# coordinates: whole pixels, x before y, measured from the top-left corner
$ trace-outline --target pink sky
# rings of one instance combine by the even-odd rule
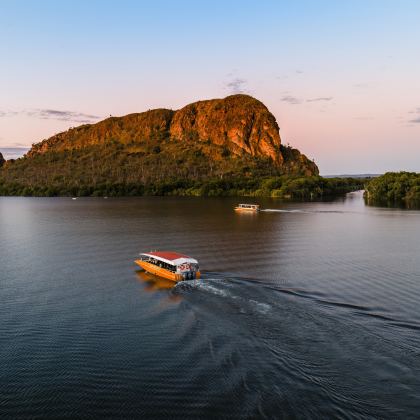
[[[268,1],[263,8],[251,1],[225,3],[216,1],[200,3],[200,7],[192,8],[188,0],[175,4],[161,0],[147,5],[126,0],[120,9],[111,3],[73,1],[56,3],[47,0],[36,6],[31,3],[8,2],[0,16],[0,37],[9,41],[0,44],[0,53],[3,60],[0,69],[0,151],[7,152],[7,147],[26,147],[56,133],[85,122],[95,122],[110,115],[123,115],[158,107],[178,108],[197,100],[221,97],[240,92],[249,93],[266,104],[278,121],[283,142],[298,148],[317,163],[322,174],[380,173],[392,170],[420,171],[420,56],[418,52],[420,4],[407,0],[397,4],[381,1],[340,3],[326,0],[317,2],[302,1],[296,3]]]

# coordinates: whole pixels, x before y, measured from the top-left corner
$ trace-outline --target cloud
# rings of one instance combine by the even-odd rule
[[[334,97],[319,97],[307,99],[302,99],[294,96],[290,94],[287,94],[287,92],[283,92],[283,96],[284,95],[281,99],[282,102],[285,102],[291,105],[296,105],[301,104],[304,102],[328,102],[334,99],[332,98]]]
[[[417,108],[417,109],[410,111],[409,110],[409,114],[415,114],[420,113],[420,108]]]
[[[0,110],[0,117],[10,117],[18,115],[22,115],[35,118],[42,119],[51,119],[61,121],[66,121],[80,123],[90,123],[95,122],[102,117],[99,116],[72,111],[64,111],[52,109],[33,109],[29,110],[15,111],[6,110],[8,111]]]
[[[50,109],[37,109],[35,110],[27,111],[26,115],[41,119],[52,119],[61,121],[65,121],[83,123],[88,123],[93,122],[101,118],[95,115],[87,114],[79,112],[69,111],[65,111]]]
[[[285,95],[287,96],[283,96],[281,99],[282,102],[286,102],[292,105],[301,104],[302,102],[302,100],[293,96],[289,95]]]
[[[314,102],[329,101],[333,100],[333,97],[316,97],[318,98],[307,99],[306,102]]]
[[[226,83],[226,87],[232,94],[247,93],[249,92],[247,85],[248,84],[247,80],[240,78],[236,77]]]
[[[0,118],[4,117],[8,117],[17,115],[19,113],[15,111],[5,110],[0,110]]]
[[[416,108],[415,110],[409,111],[409,114],[416,114],[418,115],[414,117],[409,120],[408,119],[408,123],[420,124],[420,108]]]
[[[28,148],[28,145],[22,143],[16,142],[14,143],[10,143],[8,147],[15,148]]]

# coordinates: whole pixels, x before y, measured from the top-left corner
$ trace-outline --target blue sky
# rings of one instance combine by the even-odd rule
[[[324,174],[338,173],[383,172],[389,170],[420,170],[420,85],[417,80],[420,73],[419,41],[420,37],[420,2],[407,0],[399,1],[233,1],[44,1],[0,0],[0,57],[0,148],[27,146],[68,128],[88,121],[93,122],[110,115],[122,115],[158,107],[178,108],[195,100],[219,97],[238,92],[248,93],[263,101],[278,119],[283,142],[291,144],[315,160]]]

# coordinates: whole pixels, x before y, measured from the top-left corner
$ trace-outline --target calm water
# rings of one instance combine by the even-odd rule
[[[365,207],[359,192],[333,202],[292,204],[273,201],[259,201],[269,211],[254,215],[234,214],[234,199],[137,198],[130,199],[0,198],[0,418],[17,418],[213,418],[414,418],[420,414],[420,211]],[[199,283],[183,282],[174,287],[137,271],[133,262],[138,252],[166,248],[190,254],[200,260],[204,277]]]

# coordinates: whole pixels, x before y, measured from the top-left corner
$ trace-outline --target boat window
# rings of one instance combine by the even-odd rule
[[[141,255],[140,258],[140,260],[157,266],[163,268],[172,272],[176,272],[176,266],[172,264],[165,262],[149,256],[145,255]]]
[[[251,209],[258,209],[259,207],[259,205],[247,204],[239,204],[238,208]]]

